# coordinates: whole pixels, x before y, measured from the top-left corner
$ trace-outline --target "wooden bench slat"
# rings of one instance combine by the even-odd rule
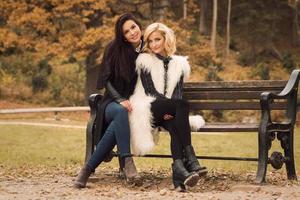
[[[258,102],[213,102],[205,102],[189,101],[191,110],[261,110],[260,103]],[[286,109],[286,102],[276,102],[271,105],[271,108],[274,110],[281,110]]]
[[[197,92],[214,91],[242,91],[240,92],[247,91],[258,91],[262,92],[267,91],[282,91],[284,87],[265,87],[267,88],[261,87],[262,88],[254,87],[246,87],[240,88],[236,87],[230,88],[217,88],[219,87],[213,88],[190,88],[186,86],[185,86],[183,90],[184,90],[184,93],[189,92]]]
[[[193,88],[202,89],[210,89],[208,88],[214,89],[212,88],[218,89],[216,88],[223,89],[231,89],[235,88],[238,89],[247,90],[247,88],[256,88],[254,89],[261,88],[263,89],[268,88],[282,88],[286,86],[287,81],[282,81],[266,80],[260,81],[262,80],[254,80],[250,81],[215,81],[195,82],[189,82],[185,83],[185,88],[188,89],[195,89]]]
[[[204,91],[200,92],[192,91],[193,92],[188,92],[184,93],[184,98],[191,100],[195,99],[198,100],[212,100],[219,99],[226,100],[245,99],[260,99],[260,94],[261,96],[262,91]],[[277,93],[281,91],[276,91],[274,90],[270,92],[274,92]]]
[[[259,124],[257,123],[206,123],[203,127],[198,130],[201,132],[257,132],[258,130]]]

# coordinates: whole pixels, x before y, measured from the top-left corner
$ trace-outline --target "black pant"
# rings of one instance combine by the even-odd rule
[[[171,140],[171,151],[173,159],[182,159],[183,155],[183,147],[188,146],[186,145],[191,145],[191,132],[189,122],[189,106],[187,102],[183,100],[175,99],[156,99],[151,105],[151,111],[153,115],[154,124],[157,128],[157,126],[161,126],[170,132]],[[166,114],[172,115],[174,118],[170,120],[164,120],[163,117]]]

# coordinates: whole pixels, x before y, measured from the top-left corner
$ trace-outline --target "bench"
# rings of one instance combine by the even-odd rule
[[[266,180],[267,165],[270,164],[276,169],[280,169],[285,163],[288,179],[297,179],[295,169],[293,141],[294,128],[297,114],[297,95],[300,70],[294,70],[291,75],[288,81],[265,80],[245,81],[222,81],[200,82],[193,82],[185,83],[184,88],[184,98],[189,101],[191,112],[203,111],[207,110],[214,111],[231,110],[238,111],[255,110],[261,112],[260,123],[230,122],[206,123],[204,127],[200,128],[199,132],[258,132],[258,158],[228,157],[206,156],[197,156],[197,158],[202,159],[235,160],[244,161],[254,161],[258,162],[257,172],[255,182],[262,183]],[[86,162],[94,151],[96,145],[95,136],[95,125],[97,109],[102,96],[99,94],[92,94],[89,99],[89,104],[91,111],[86,133]],[[280,110],[286,115],[284,121],[280,122],[273,122],[271,112],[275,110]],[[269,157],[269,151],[275,138],[279,139],[284,155],[280,152],[275,151]],[[159,157],[170,158],[170,155],[166,155],[148,154],[143,157]]]

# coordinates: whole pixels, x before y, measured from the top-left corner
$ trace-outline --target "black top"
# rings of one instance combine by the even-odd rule
[[[106,88],[104,95],[101,100],[101,101],[97,106],[97,115],[95,129],[95,145],[99,142],[107,128],[108,124],[105,119],[105,111],[106,107],[109,103],[113,101],[120,102],[128,98],[133,93],[136,83],[137,78],[137,74],[133,73],[131,78],[129,82],[120,77],[121,76],[116,77],[114,71],[114,67],[109,64],[109,60],[113,56],[109,54],[112,43],[110,43],[107,47],[104,53],[102,62],[101,64],[97,82],[97,89],[101,89]],[[138,57],[138,51],[135,56],[135,60]],[[135,72],[135,65],[133,65],[133,71]]]
[[[115,101],[119,103],[129,98],[132,94],[134,90],[136,84],[137,78],[137,74],[135,70],[135,66],[131,66],[133,67],[133,72],[129,80],[130,81],[125,80],[121,76],[117,76],[115,73],[115,67],[110,65],[109,61],[110,57],[109,53],[108,53],[112,43],[110,43],[107,47],[105,51],[103,56],[103,60],[100,67],[100,70],[97,83],[97,89],[102,89],[105,87],[106,91],[105,92],[105,96],[108,95]],[[136,59],[139,53],[140,52],[136,52],[134,59]],[[142,44],[143,46],[143,41]]]

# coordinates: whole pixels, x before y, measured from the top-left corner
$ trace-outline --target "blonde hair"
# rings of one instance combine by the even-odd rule
[[[166,51],[167,55],[170,56],[174,54],[176,50],[176,39],[173,30],[169,28],[165,25],[161,23],[152,23],[145,29],[144,36],[145,46],[144,44],[144,49],[143,49],[145,52],[152,53],[152,52],[149,46],[148,39],[151,34],[156,31],[160,32],[164,38],[165,40],[164,46]]]

